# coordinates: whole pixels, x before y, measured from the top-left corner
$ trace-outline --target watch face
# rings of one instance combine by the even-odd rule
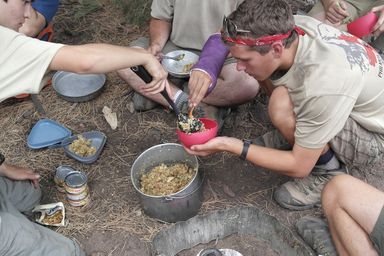
[[[5,158],[3,154],[1,152],[0,154],[0,165],[4,163],[3,162],[5,161]]]

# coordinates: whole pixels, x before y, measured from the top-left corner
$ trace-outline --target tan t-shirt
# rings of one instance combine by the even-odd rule
[[[295,135],[295,143],[305,148],[321,148],[333,138],[343,127],[349,116],[366,129],[375,133],[384,134],[384,97],[383,60],[367,43],[345,32],[340,31],[306,16],[295,16],[296,24],[307,33],[303,36],[299,36],[299,44],[293,65],[283,77],[273,81],[275,86],[282,85],[287,87],[292,101],[297,120]]]
[[[0,26],[0,102],[8,98],[24,93],[38,93],[43,85],[41,83],[49,65],[56,52],[64,45],[45,42],[25,36],[7,28]]]
[[[224,15],[228,16],[232,12],[244,1],[242,0],[153,0],[152,5],[152,10],[151,15],[153,18],[170,21],[172,24],[172,31],[170,36],[170,40],[179,47],[201,50],[205,42],[209,36],[216,32],[221,28]]]

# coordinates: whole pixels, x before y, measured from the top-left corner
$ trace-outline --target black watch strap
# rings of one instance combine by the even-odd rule
[[[247,139],[243,140],[243,148],[241,153],[240,158],[244,160],[246,159],[249,148],[249,147],[252,143],[252,141]]]
[[[0,152],[0,166],[4,163],[5,159],[4,155]]]

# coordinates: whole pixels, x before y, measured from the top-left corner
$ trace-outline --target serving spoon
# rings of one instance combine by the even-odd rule
[[[165,55],[164,55],[160,58],[165,59],[169,59],[177,61],[180,61],[184,59],[185,55],[184,52],[183,54],[179,54],[179,55],[173,57]]]
[[[152,81],[152,77],[145,68],[141,65],[139,66],[137,66],[131,67],[131,70],[139,76],[145,83],[149,83]],[[180,112],[178,108],[176,106],[174,102],[170,97],[167,92],[165,88],[164,90],[160,92],[170,105],[174,111],[177,117],[179,117]]]

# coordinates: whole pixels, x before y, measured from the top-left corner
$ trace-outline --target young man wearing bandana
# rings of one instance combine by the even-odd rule
[[[288,150],[278,149],[283,146],[277,132],[267,134],[256,140],[254,145],[250,141],[229,137],[217,137],[202,145],[196,145],[187,150],[193,154],[204,156],[217,152],[226,151],[238,155],[254,164],[294,178],[275,190],[274,199],[283,207],[294,210],[304,210],[321,204],[321,192],[325,184],[335,176],[347,172],[345,166],[368,166],[382,158],[384,150],[384,85],[383,61],[377,52],[364,41],[307,16],[293,16],[289,5],[283,0],[246,0],[228,18],[224,17],[221,39],[230,47],[230,52],[237,60],[237,69],[242,70],[254,77],[263,86],[270,89],[269,114],[274,125],[290,146]],[[215,47],[220,47],[218,40]]]

